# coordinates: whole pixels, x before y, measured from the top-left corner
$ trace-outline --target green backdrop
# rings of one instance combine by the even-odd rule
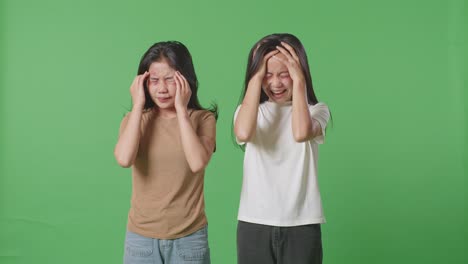
[[[217,150],[206,172],[206,198],[212,258],[214,264],[236,264],[235,232],[242,175],[243,153],[231,141],[231,120],[242,89],[248,51],[255,41],[270,33],[289,32],[299,36],[307,50],[317,97],[329,105],[334,117],[334,126],[328,130],[327,143],[320,147],[319,176],[327,223],[323,227],[324,263],[468,263],[467,192],[467,75],[467,6],[465,0],[321,1],[121,1],[1,0],[0,95],[0,263],[121,263],[126,222],[131,190],[130,170],[120,168],[112,156],[120,121],[130,105],[129,87],[135,75],[140,57],[154,41],[179,40],[187,45],[192,54],[200,83],[200,99],[206,106],[212,101],[219,103],[220,113],[217,128]]]

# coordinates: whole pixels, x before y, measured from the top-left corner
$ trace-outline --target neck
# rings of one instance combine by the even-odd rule
[[[269,99],[268,102],[274,103],[278,105],[290,105],[292,104],[292,100],[288,101],[279,102]]]
[[[177,113],[175,108],[173,107],[171,108],[156,108],[156,112],[157,111],[159,116],[166,119],[171,119],[177,116]]]

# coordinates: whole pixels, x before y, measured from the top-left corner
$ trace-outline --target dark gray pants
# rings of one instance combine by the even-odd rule
[[[322,252],[321,229],[320,224],[313,224],[300,226],[286,227],[280,227],[257,224],[239,221],[237,229],[237,240],[238,264],[322,264]]]

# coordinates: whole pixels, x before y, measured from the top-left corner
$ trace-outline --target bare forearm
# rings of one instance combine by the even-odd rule
[[[308,140],[312,135],[312,121],[310,117],[305,84],[297,83],[297,87],[293,87],[292,118],[292,127],[294,139],[298,142],[302,142]]]
[[[120,135],[114,151],[115,157],[120,166],[124,167],[128,167],[132,166],[136,157],[138,150],[141,132],[140,131],[142,112],[141,108],[135,107],[129,114],[128,120]]]
[[[234,127],[234,131],[237,138],[243,142],[247,142],[252,139],[255,133],[257,123],[258,109],[261,92],[261,78],[257,77],[253,77],[250,81],[248,85],[247,91],[236,119]]]
[[[179,126],[182,144],[186,159],[192,171],[196,173],[204,169],[208,163],[211,156],[209,150],[205,148],[192,125],[187,111],[183,111],[183,113],[178,113],[177,115]]]

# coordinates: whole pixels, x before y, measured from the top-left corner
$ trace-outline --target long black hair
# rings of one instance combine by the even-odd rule
[[[195,71],[191,55],[186,46],[180,42],[176,41],[166,41],[164,42],[159,42],[154,44],[145,52],[140,61],[137,74],[140,75],[148,71],[151,64],[162,60],[166,60],[170,67],[178,71],[187,79],[192,93],[187,106],[189,109],[200,110],[207,110],[213,113],[217,120],[218,114],[218,109],[216,104],[212,104],[210,108],[206,109],[201,106],[199,102],[197,93],[198,91],[198,80]],[[145,101],[144,109],[147,110],[156,106],[155,102],[152,99],[148,91],[147,83],[144,81]]]
[[[317,104],[318,100],[314,92],[307,55],[304,47],[297,37],[288,33],[277,33],[275,34],[267,35],[254,44],[249,53],[247,67],[245,76],[244,87],[240,98],[239,99],[239,104],[241,104],[247,91],[249,82],[259,69],[265,55],[274,50],[276,50],[276,46],[281,46],[281,42],[284,42],[290,45],[294,50],[298,56],[303,74],[305,79],[308,104],[313,105]],[[261,93],[259,103],[262,103],[269,100],[267,95],[261,88]],[[235,139],[234,131],[234,124],[232,124],[231,135],[234,144],[237,145]],[[245,145],[238,145],[244,152],[245,150]],[[333,119],[330,112],[330,119],[333,124]]]
[[[318,102],[313,87],[307,56],[303,45],[297,37],[288,33],[282,33],[280,34],[272,34],[264,37],[254,44],[249,53],[244,85],[244,89],[240,99],[240,103],[244,99],[250,79],[256,74],[260,67],[264,57],[267,54],[271,51],[276,50],[276,46],[281,46],[281,42],[284,42],[290,45],[295,51],[299,58],[300,63],[305,79],[307,91],[308,104],[314,105]],[[261,89],[260,104],[268,100],[268,95]]]

